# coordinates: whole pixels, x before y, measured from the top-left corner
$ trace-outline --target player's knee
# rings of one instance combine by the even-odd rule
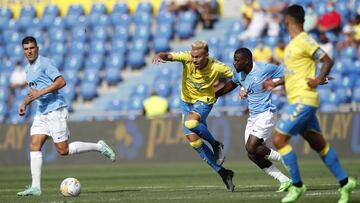
[[[186,121],[185,122],[185,127],[189,129],[192,129],[198,126],[199,125],[199,121],[197,120],[188,120]]]
[[[40,151],[41,148],[39,144],[37,143],[31,142],[30,141],[29,146],[30,151]]]
[[[276,148],[279,149],[283,148],[287,143],[287,140],[283,138],[285,135],[277,135],[279,136],[275,136],[273,140],[273,143]]]
[[[202,139],[198,139],[194,141],[190,141],[189,143],[192,147],[196,149],[197,148],[198,148],[203,144]]]
[[[70,153],[69,152],[68,148],[65,148],[61,149],[57,149],[57,152],[62,156],[66,156]]]
[[[246,151],[251,154],[255,154],[256,152],[256,148],[250,144],[246,144],[245,147]]]

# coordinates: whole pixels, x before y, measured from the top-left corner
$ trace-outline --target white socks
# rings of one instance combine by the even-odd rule
[[[30,163],[32,179],[32,187],[36,187],[40,189],[41,169],[43,160],[42,159],[42,152],[40,151],[31,151],[30,154]]]
[[[286,182],[291,180],[286,176],[273,165],[272,165],[268,168],[264,168],[263,171],[270,176],[277,180],[281,183]]]
[[[79,142],[77,141],[69,144],[69,155],[72,154],[76,154],[85,152],[94,151],[100,151],[101,147],[101,145],[96,143]]]
[[[279,152],[276,151],[270,148],[271,151],[270,154],[265,156],[266,159],[273,161],[281,161],[281,157],[282,158]]]

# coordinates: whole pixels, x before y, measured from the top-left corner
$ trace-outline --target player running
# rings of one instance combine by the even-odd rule
[[[321,157],[324,163],[340,183],[340,196],[339,203],[343,203],[348,202],[352,191],[356,186],[356,180],[348,177],[341,165],[334,149],[325,140],[321,132],[316,113],[319,103],[318,94],[316,90],[316,86],[326,83],[328,75],[333,64],[333,62],[329,57],[319,46],[314,39],[303,30],[305,11],[300,5],[293,5],[287,8],[285,19],[285,24],[291,39],[286,48],[284,56],[285,70],[285,78],[275,83],[269,80],[263,84],[267,89],[271,89],[281,84],[285,84],[288,103],[281,118],[276,127],[274,144],[283,158],[284,162],[290,170],[290,172],[293,183],[285,197],[281,200],[283,203],[296,201],[306,190],[306,186],[302,182],[297,162],[296,155],[289,142],[291,137],[300,134]],[[320,74],[316,77],[316,62],[322,62]]]
[[[216,140],[214,138],[207,128],[206,119],[216,101],[215,96],[214,83],[220,78],[228,78],[232,77],[232,73],[231,68],[208,56],[208,44],[204,41],[193,41],[191,52],[157,53],[153,59],[153,63],[158,64],[159,62],[174,61],[182,62],[183,66],[182,83],[182,88],[181,97],[182,101],[181,105],[183,118],[183,125],[185,136],[189,141],[191,146],[197,151],[201,158],[207,162],[221,177],[226,186],[228,191],[233,192],[235,187],[232,181],[234,174],[232,170],[225,169],[222,165],[224,161],[223,144]],[[213,149],[213,153],[210,149],[202,140],[209,142]]]
[[[18,196],[41,196],[41,187],[40,182],[41,178],[42,156],[41,148],[49,136],[52,138],[58,153],[63,156],[85,152],[93,151],[97,151],[113,161],[115,161],[115,153],[105,142],[101,140],[97,143],[75,142],[68,144],[69,132],[67,125],[68,112],[66,103],[64,97],[60,94],[58,90],[65,86],[66,82],[57,69],[49,59],[38,54],[38,47],[35,37],[28,36],[23,39],[22,43],[24,54],[29,63],[25,68],[28,84],[31,89],[28,96],[20,106],[18,112],[20,116],[25,116],[26,108],[32,101],[37,101],[37,109],[30,132],[31,138],[29,145],[30,151],[30,163],[32,179],[32,185],[28,187],[23,191],[17,193]]]
[[[220,89],[215,93],[216,97],[221,96],[233,90],[238,86],[242,87],[240,94],[241,99],[247,99],[250,116],[249,116],[245,132],[245,147],[248,153],[248,158],[261,168],[265,173],[279,181],[280,185],[278,192],[286,191],[291,185],[291,180],[280,171],[270,160],[277,161],[281,161],[281,156],[279,153],[265,145],[265,141],[270,138],[277,119],[276,106],[271,103],[271,91],[267,91],[263,89],[263,82],[268,78],[272,79],[284,77],[282,69],[272,64],[259,62],[253,62],[252,52],[246,48],[240,48],[235,51],[234,56],[234,65],[235,69],[232,80],[228,82]]]

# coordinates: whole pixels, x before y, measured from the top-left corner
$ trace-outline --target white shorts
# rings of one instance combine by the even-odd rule
[[[34,135],[40,135],[38,134],[50,136],[53,138],[54,143],[57,143],[62,142],[68,140],[70,134],[67,126],[68,112],[67,108],[64,107],[44,115],[36,115],[34,118],[32,126],[30,132],[31,136]]]
[[[265,140],[264,141],[264,143],[267,139],[271,138],[273,130],[276,124],[277,118],[277,113],[268,111],[259,114],[254,117],[249,117],[248,120],[246,127],[245,134],[245,144],[246,144],[250,134],[257,137],[257,138]]]

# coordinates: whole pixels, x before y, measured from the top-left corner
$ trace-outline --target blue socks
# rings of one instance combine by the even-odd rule
[[[202,138],[208,142],[212,145],[214,145],[215,141],[214,137],[212,135],[205,125],[203,123],[199,123],[197,126],[191,129],[190,130],[197,134]]]
[[[327,144],[323,150],[319,153],[322,157],[322,159],[325,164],[336,178],[339,181],[346,179],[348,177],[346,173],[341,166],[336,153],[334,149]]]
[[[201,158],[205,161],[212,167],[214,171],[218,172],[221,168],[221,166],[217,165],[216,162],[213,152],[210,149],[205,143],[203,143],[201,139],[198,139],[198,140],[191,142],[190,143],[191,146],[197,151]]]
[[[296,155],[294,151],[290,145],[289,144],[284,147],[280,149],[279,148],[279,152],[282,156],[284,162],[288,169],[290,173],[293,184],[294,185],[301,187],[302,185],[302,183],[298,166],[297,161]]]

